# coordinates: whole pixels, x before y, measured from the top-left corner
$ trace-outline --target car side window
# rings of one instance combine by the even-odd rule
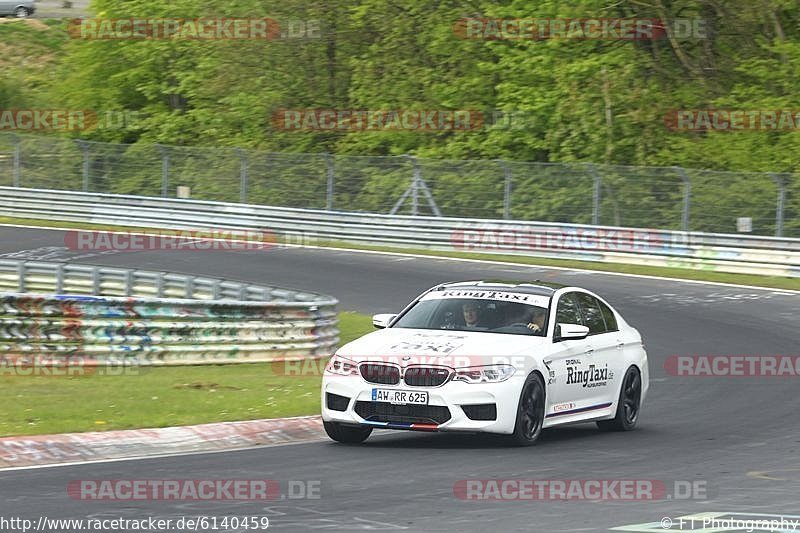
[[[556,323],[582,324],[580,309],[575,298],[575,293],[566,293],[561,296],[558,303],[556,313]]]
[[[589,335],[600,334],[607,332],[606,323],[598,300],[591,295],[584,293],[577,293],[577,299],[580,304],[583,318],[583,324],[589,328]]]
[[[605,319],[606,327],[607,331],[612,332],[619,330],[616,318],[613,312],[608,305],[599,300],[598,299],[598,303],[602,311],[603,315]]]

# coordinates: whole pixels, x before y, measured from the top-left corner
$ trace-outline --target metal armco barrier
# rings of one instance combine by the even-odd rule
[[[33,363],[68,363],[72,361],[145,365],[261,362],[287,358],[304,358],[330,354],[338,342],[336,299],[306,292],[184,275],[84,265],[0,260],[0,352],[6,361]]]
[[[292,235],[302,232],[308,239],[341,241],[362,244],[498,254],[511,254],[612,263],[620,263],[790,277],[800,277],[800,239],[610,227],[553,223],[437,217],[420,217],[284,208],[229,203],[4,187],[0,187],[0,215],[60,221],[183,230],[199,229],[268,231],[278,235]]]

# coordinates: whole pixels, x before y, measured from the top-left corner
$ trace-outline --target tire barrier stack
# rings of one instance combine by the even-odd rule
[[[307,292],[194,276],[128,269],[70,264],[0,260],[0,355],[4,360],[34,364],[104,364],[161,365],[261,362],[330,355],[338,343],[337,301],[331,297]]]

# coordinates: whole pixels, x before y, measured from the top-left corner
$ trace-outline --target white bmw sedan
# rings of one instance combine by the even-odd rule
[[[429,431],[487,432],[506,435],[517,445],[532,445],[545,427],[594,421],[602,429],[625,431],[635,428],[649,384],[647,357],[640,333],[604,300],[586,289],[548,284],[473,281],[441,284],[423,293],[397,315],[374,315],[373,324],[379,329],[341,347],[328,362],[322,382],[322,414],[325,430],[333,440],[346,443],[362,443],[375,428]]]

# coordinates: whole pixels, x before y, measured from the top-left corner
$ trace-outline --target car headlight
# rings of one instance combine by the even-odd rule
[[[349,376],[358,375],[358,367],[356,362],[334,354],[329,361],[325,369],[325,373],[343,376]]]
[[[460,368],[456,369],[453,381],[462,381],[468,383],[497,383],[502,382],[510,378],[516,372],[516,368],[511,365],[489,365],[487,366],[480,366]]]

